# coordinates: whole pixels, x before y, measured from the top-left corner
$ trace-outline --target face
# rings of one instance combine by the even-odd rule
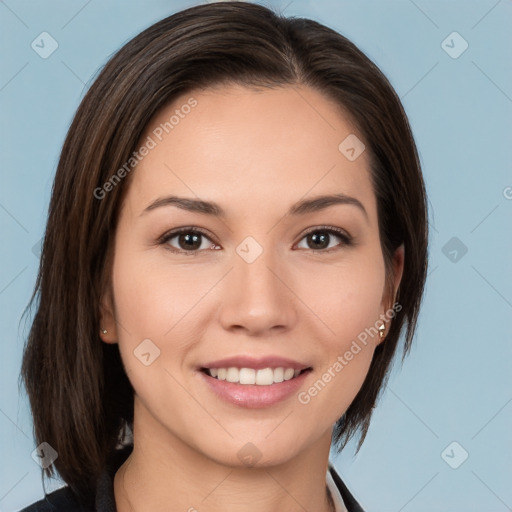
[[[335,422],[346,411],[364,381],[379,337],[375,329],[390,305],[385,294],[385,268],[379,237],[376,198],[371,185],[367,152],[355,153],[340,144],[350,135],[363,138],[335,105],[315,90],[306,87],[253,90],[239,86],[225,86],[184,95],[154,117],[141,141],[151,147],[135,169],[118,219],[112,273],[112,293],[103,297],[102,327],[109,330],[103,341],[118,344],[125,367],[135,391],[135,423],[140,432],[152,432],[162,444],[181,445],[222,464],[240,465],[246,452],[268,465],[287,461],[330,436]],[[395,260],[395,290],[399,282],[404,259],[397,253]],[[224,377],[224,368],[245,368],[227,371],[227,381],[207,375],[205,368],[213,368],[213,375]],[[289,368],[304,371],[291,379]],[[322,196],[335,196],[338,200],[316,200]],[[178,109],[171,129],[166,125]]]

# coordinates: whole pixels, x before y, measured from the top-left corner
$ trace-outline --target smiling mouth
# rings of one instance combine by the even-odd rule
[[[236,384],[247,385],[267,386],[291,380],[306,372],[312,371],[311,366],[302,370],[282,367],[257,369],[247,368],[227,367],[229,368],[201,368],[200,371],[213,378],[218,380],[222,380]]]

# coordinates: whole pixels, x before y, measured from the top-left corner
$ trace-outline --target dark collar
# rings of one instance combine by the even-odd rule
[[[333,465],[329,462],[328,468],[331,475],[341,495],[346,508],[348,512],[364,512],[364,510],[350,492],[336,471]]]
[[[113,485],[115,474],[119,468],[125,461],[131,453],[133,449],[133,445],[128,445],[121,449],[115,451],[109,460],[106,468],[98,478],[96,488],[95,504],[96,512],[116,512],[114,489]]]

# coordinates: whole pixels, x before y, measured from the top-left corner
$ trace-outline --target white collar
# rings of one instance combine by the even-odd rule
[[[348,512],[346,508],[341,495],[335,483],[328,468],[326,475],[326,480],[327,486],[331,494],[335,507],[335,512]]]

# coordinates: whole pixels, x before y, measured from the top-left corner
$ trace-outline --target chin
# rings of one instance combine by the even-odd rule
[[[299,454],[301,444],[296,434],[287,431],[280,436],[274,434],[262,433],[258,436],[248,436],[244,439],[230,439],[225,443],[220,443],[203,452],[206,455],[215,462],[233,468],[267,468],[285,464]],[[274,437],[273,439],[265,438],[265,436]]]

